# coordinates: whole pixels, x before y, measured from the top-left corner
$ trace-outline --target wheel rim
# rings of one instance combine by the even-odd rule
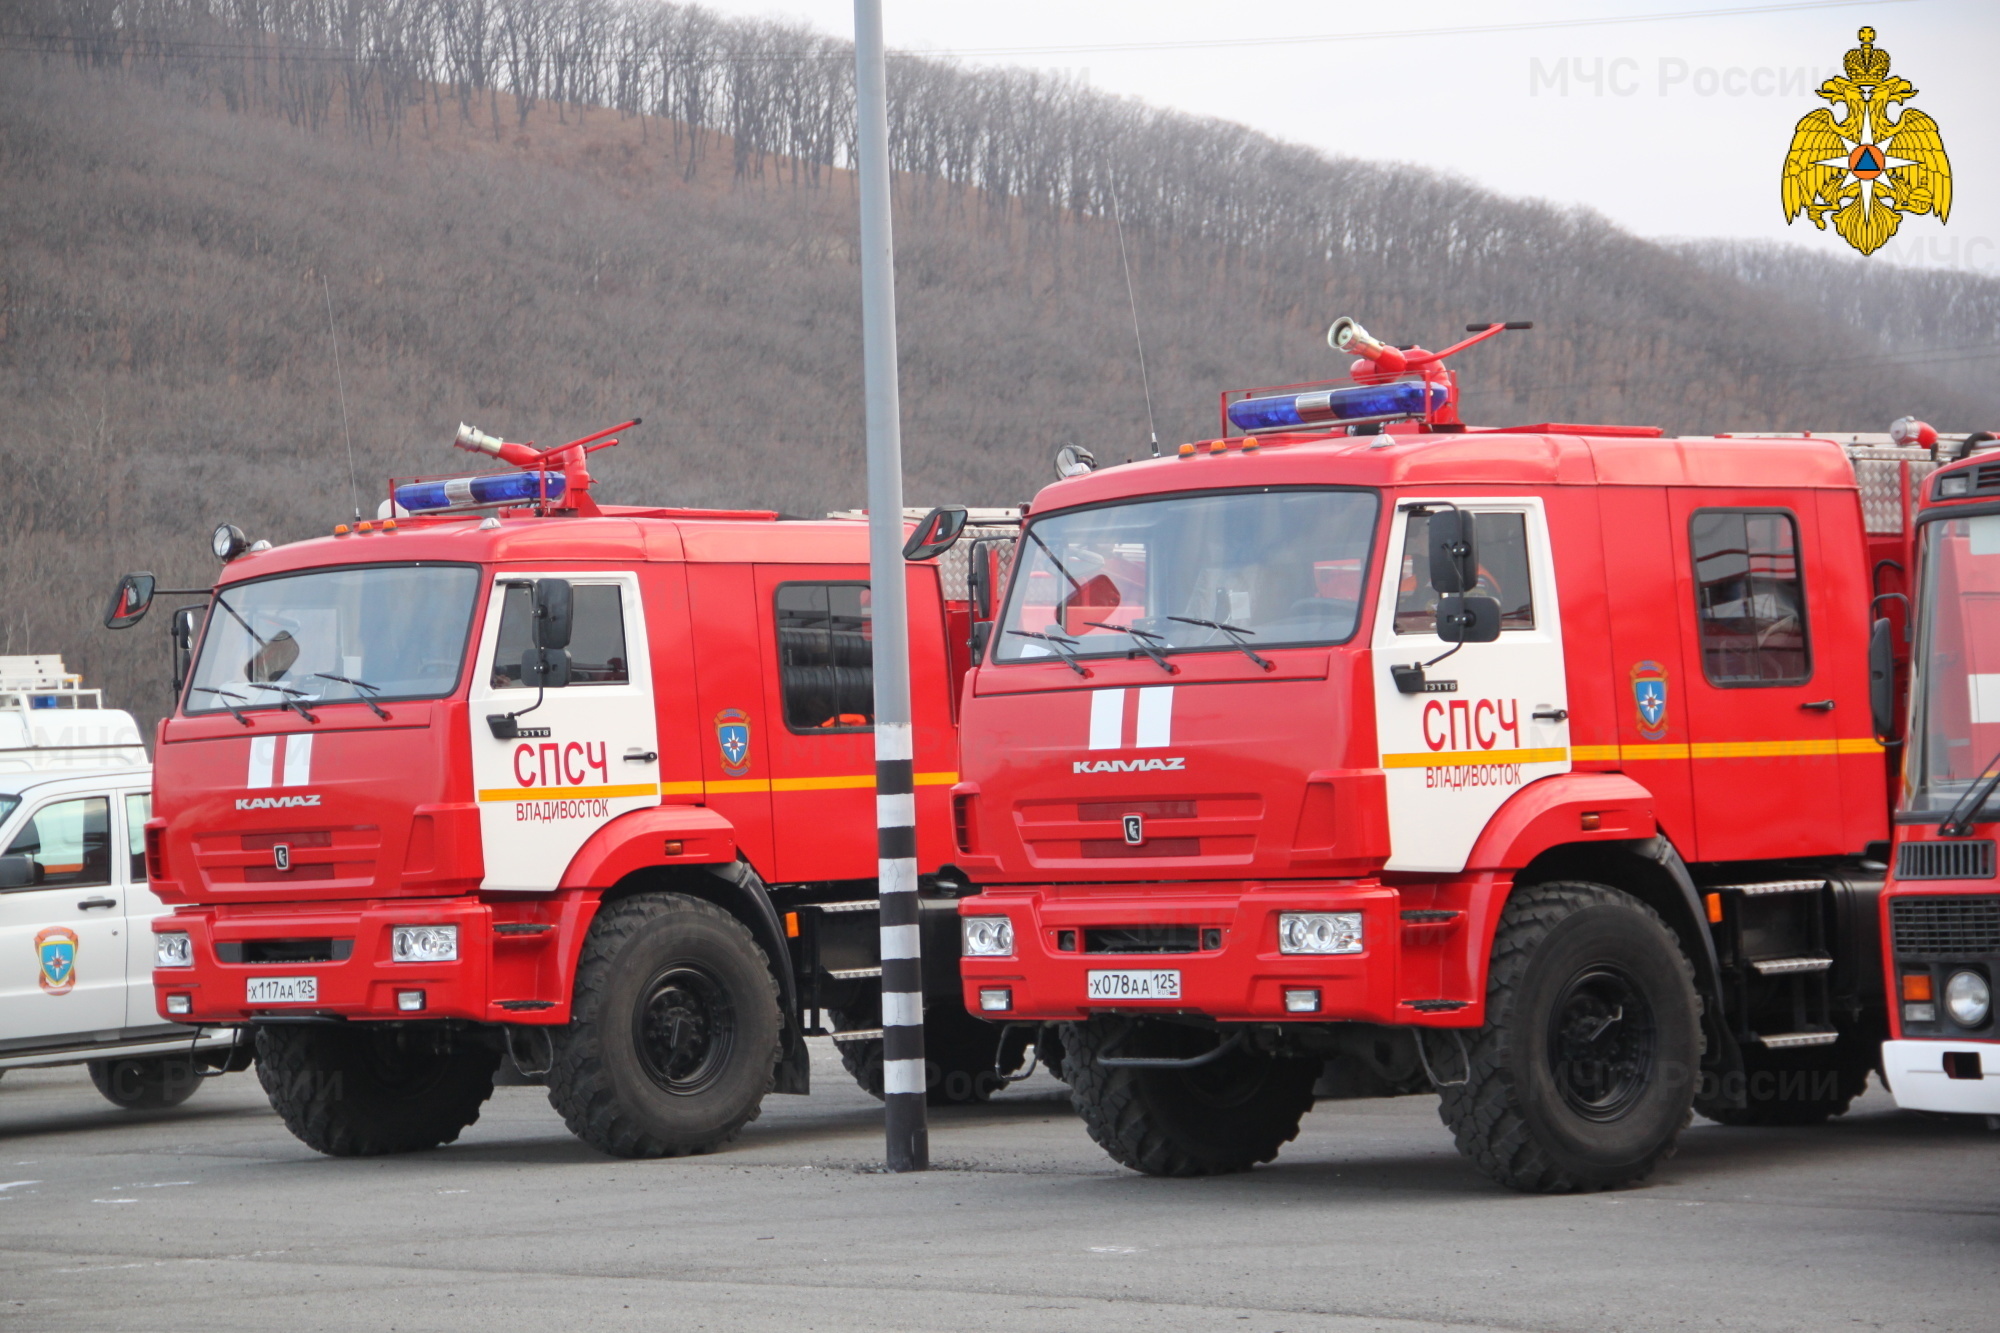
[[[1652,1085],[1656,1063],[1657,1027],[1651,1005],[1629,975],[1615,966],[1594,965],[1577,972],[1562,989],[1551,1012],[1548,1034],[1548,1057],[1552,1078],[1565,1104],[1580,1117],[1597,1122],[1615,1121],[1630,1111]]]
[[[678,964],[661,970],[642,990],[633,1015],[633,1040],[640,1064],[650,1078],[667,1093],[682,1096],[698,1094],[713,1085],[726,1069],[736,1034],[736,1013],[725,986],[707,969],[691,964]]]

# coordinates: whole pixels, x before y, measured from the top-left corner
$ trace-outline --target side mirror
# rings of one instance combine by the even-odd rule
[[[170,637],[173,655],[173,691],[175,698],[179,697],[190,675],[194,641],[205,608],[198,605],[177,607],[172,614],[170,625]]]
[[[976,622],[990,621],[993,614],[993,575],[991,555],[992,539],[983,539],[974,542],[969,552],[967,575],[967,586],[972,618]]]
[[[968,522],[969,514],[963,506],[940,506],[933,509],[920,520],[902,548],[905,560],[916,561],[930,559],[942,554],[955,544]]]
[[[521,685],[548,688],[562,688],[570,684],[571,658],[566,648],[532,647],[524,651],[521,670]]]
[[[0,889],[9,889],[29,887],[36,883],[36,865],[32,857],[24,854],[0,855]]]
[[[994,623],[989,619],[975,621],[971,626],[969,637],[970,655],[972,662],[977,664],[983,660],[986,647],[991,637]]]
[[[1501,608],[1497,599],[1483,595],[1454,592],[1441,595],[1437,611],[1437,634],[1444,642],[1459,644],[1492,642],[1499,637],[1501,626]]]
[[[148,612],[155,596],[156,578],[149,572],[127,574],[121,578],[104,614],[103,623],[108,629],[123,629],[138,623]]]
[[[1461,594],[1470,592],[1477,587],[1478,565],[1475,515],[1453,508],[1431,512],[1428,519],[1430,581],[1434,590],[1442,594]]]
[[[1876,738],[1888,738],[1894,733],[1894,665],[1891,621],[1885,617],[1874,620],[1869,645],[1869,686],[1872,721]]]
[[[567,649],[572,637],[573,619],[573,586],[564,579],[545,578],[535,581],[534,588],[533,640],[536,646],[543,649],[558,650]],[[567,682],[567,672],[565,668],[563,684]]]

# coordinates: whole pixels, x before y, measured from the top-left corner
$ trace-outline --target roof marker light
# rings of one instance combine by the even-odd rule
[[[1178,447],[1177,455],[1183,459],[1194,456],[1196,452],[1196,446],[1192,443],[1184,443]]]
[[[553,501],[563,497],[566,482],[561,473],[525,471],[456,478],[440,481],[408,483],[395,488],[395,504],[409,511],[416,512],[483,505],[532,503],[544,498]]]
[[[1443,383],[1428,385],[1418,380],[1404,380],[1382,385],[1366,385],[1242,399],[1228,405],[1229,423],[1246,432],[1282,430],[1421,417],[1446,405],[1450,394]]]

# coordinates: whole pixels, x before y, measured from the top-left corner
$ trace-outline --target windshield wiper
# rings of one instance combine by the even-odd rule
[[[229,613],[261,647],[268,647],[269,643],[251,627],[248,621],[240,614],[217,592],[214,596],[216,603]]]
[[[1056,568],[1077,592],[1082,592],[1082,586],[1067,569],[1034,529],[1030,526],[1026,531],[1026,535],[1046,554]],[[1023,630],[1017,633],[1028,633]]]
[[[239,702],[249,702],[243,696],[224,689],[196,686],[191,691],[216,695],[221,701],[221,706],[242,725],[247,727],[252,725],[249,719],[228,701],[233,699]]]
[[[315,672],[312,677],[347,684],[354,688],[358,699],[369,707],[382,720],[390,720],[390,714],[379,705],[372,696],[380,692],[379,688],[367,682],[330,673]]]
[[[1049,644],[1054,652],[1074,671],[1083,676],[1087,677],[1092,673],[1080,663],[1072,649],[1077,640],[1060,635],[1054,635],[1022,630],[1007,630],[1009,634],[1030,638]]]
[[[309,696],[305,692],[276,682],[256,681],[245,681],[246,686],[271,690],[281,694],[280,706],[292,709],[310,723],[317,723],[317,717],[307,709],[301,700]]]
[[[1242,635],[1255,634],[1254,630],[1243,629],[1221,622],[1203,619],[1169,615],[1169,620],[1218,630],[1229,636],[1231,644],[1267,672],[1275,669],[1274,664],[1258,655],[1243,639]]]
[[[1122,626],[1104,622],[1083,622],[1091,626],[1126,634],[1134,640],[1135,650],[1149,657],[1169,674],[1179,674],[1179,668],[1168,661],[1162,652],[1147,641],[1152,639],[1165,644],[1165,637],[1130,625]]]
[[[1937,831],[1940,837],[1961,838],[1971,835],[1973,824],[1996,788],[2000,786],[2000,752],[1996,754],[1981,771],[1981,776],[1954,805]]]

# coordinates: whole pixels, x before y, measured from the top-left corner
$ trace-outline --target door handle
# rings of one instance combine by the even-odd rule
[[[635,749],[626,751],[623,757],[625,762],[652,763],[656,761],[658,757],[657,752],[648,750],[639,750]]]
[[[79,901],[77,905],[80,910],[87,910],[113,908],[117,907],[117,900],[108,898],[98,897]]]
[[[1801,709],[1822,712],[1832,712],[1836,706],[1836,700],[1830,698],[1822,700],[1805,702],[1800,705]]]
[[[1538,706],[1531,715],[1531,720],[1543,720],[1558,723],[1566,721],[1568,714],[1567,709],[1547,706]]]

